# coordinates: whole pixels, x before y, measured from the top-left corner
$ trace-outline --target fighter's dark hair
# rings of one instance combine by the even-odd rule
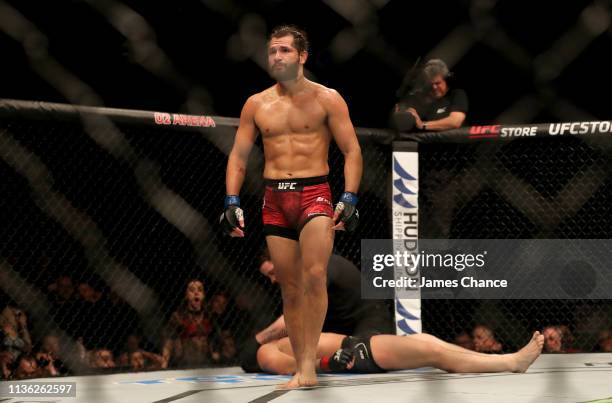
[[[290,35],[294,38],[293,44],[299,53],[309,50],[310,43],[309,42],[308,37],[305,31],[295,25],[289,24],[283,24],[275,27],[272,31],[270,35],[269,40],[273,38],[278,38]]]

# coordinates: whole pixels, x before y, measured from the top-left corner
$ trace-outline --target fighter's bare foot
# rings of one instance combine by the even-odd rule
[[[540,332],[536,331],[533,335],[529,343],[520,350],[513,355],[516,361],[516,366],[513,372],[518,372],[522,373],[526,371],[533,362],[538,358],[541,353],[544,343],[544,336]]]
[[[290,389],[295,389],[300,387],[299,382],[299,375],[297,372],[289,381],[283,384],[279,385],[275,388],[279,390]]]
[[[315,371],[311,374],[301,373],[297,372],[291,379],[291,380],[286,383],[277,386],[276,389],[281,390],[290,389],[294,389],[312,387],[317,385],[317,377]]]
[[[300,373],[299,376],[299,386],[302,387],[312,387],[317,385],[317,377],[316,373],[313,368],[313,370],[311,371],[305,371]]]

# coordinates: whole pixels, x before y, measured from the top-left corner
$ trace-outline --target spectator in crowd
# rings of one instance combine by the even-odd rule
[[[454,340],[454,344],[455,344],[469,350],[473,350],[475,349],[474,344],[474,342],[471,335],[464,331],[458,334],[457,334]]]
[[[110,349],[102,347],[103,348],[96,348],[89,352],[89,364],[90,368],[94,369],[111,368],[115,368],[116,365],[113,353]]]
[[[222,365],[228,365],[236,363],[236,353],[237,353],[235,340],[230,330],[225,329],[221,331],[217,338],[215,345],[213,349],[212,356],[213,362]]]
[[[51,307],[50,311],[51,319],[54,323],[71,336],[76,337],[80,337],[76,333],[78,329],[74,324],[79,323],[80,306],[76,297],[74,285],[71,277],[67,275],[61,275],[52,283],[47,287],[50,293],[49,297],[51,302]]]
[[[356,335],[368,333],[391,333],[393,329],[390,310],[383,301],[361,298],[361,277],[359,269],[350,261],[339,255],[332,254],[327,267],[327,278],[328,308],[323,327],[324,332]],[[256,335],[257,341],[261,344],[286,336],[285,317],[281,315],[277,320]],[[273,283],[277,282],[273,264],[266,249],[264,249],[261,259],[260,272]]]
[[[598,338],[598,351],[603,352],[612,352],[612,330],[604,330],[599,333]]]
[[[77,338],[73,346],[73,350],[68,353],[73,357],[74,361],[73,364],[76,364],[76,368],[75,368],[77,372],[86,371],[90,366],[90,352],[88,351],[83,343],[83,338]]]
[[[135,309],[127,303],[124,299],[111,289],[109,289],[98,303],[101,304],[102,309],[108,322],[114,325],[113,331],[105,334],[105,343],[114,350],[119,351],[124,347],[124,343],[130,334],[137,331],[136,327],[139,322],[139,316]]]
[[[468,100],[465,91],[461,89],[450,89],[449,80],[452,75],[445,62],[439,59],[431,59],[423,67],[411,70],[407,75],[398,93],[399,101],[395,107],[392,118],[393,124],[398,131],[407,132],[416,128],[425,131],[439,131],[459,128],[465,120],[468,109]]]
[[[56,364],[56,361],[50,354],[40,351],[35,354],[35,356],[37,365],[40,371],[39,376],[56,376],[60,374]]]
[[[37,354],[45,354],[52,363],[57,372],[61,374],[68,374],[68,369],[65,364],[65,360],[62,359],[62,347],[60,342],[60,338],[54,334],[48,334],[43,337],[40,347]]]
[[[32,346],[32,342],[29,330],[27,324],[27,315],[20,309],[11,305],[7,305],[2,311],[0,315],[0,335],[2,338],[2,346],[4,350],[11,354],[14,361],[20,354],[30,353]]]
[[[25,354],[16,358],[14,366],[16,367],[11,376],[12,379],[25,379],[37,377],[39,373],[39,369],[35,357]]]
[[[102,296],[102,292],[98,290],[94,289],[94,287],[88,282],[83,281],[79,283],[77,288],[78,292],[78,298],[84,301],[91,303],[95,303],[100,300]]]
[[[239,326],[240,324],[236,317],[232,316],[229,311],[228,306],[230,300],[228,294],[223,291],[214,294],[210,302],[210,308],[211,320],[217,332],[221,332],[222,329],[235,331],[235,326]]]
[[[563,338],[563,349],[565,353],[579,353],[583,351],[575,347],[575,340],[573,332],[570,330],[569,326],[565,325],[559,325],[561,330]]]
[[[481,324],[475,326],[472,332],[472,336],[474,345],[474,350],[478,352],[487,353],[498,353],[502,352],[503,348],[502,344],[497,340],[493,331],[489,326]]]
[[[35,356],[28,354],[24,354],[18,357],[15,361],[13,374],[11,378],[16,380],[23,379],[27,379],[41,377],[57,376],[60,373],[58,373],[48,355],[43,353],[39,353]]]
[[[545,339],[544,348],[544,352],[551,353],[559,353],[563,352],[563,332],[559,326],[548,326],[543,329],[542,335],[543,334]]]
[[[226,311],[228,317],[222,330],[227,329],[231,330],[235,340],[239,345],[247,338],[251,336],[254,329],[262,329],[270,323],[270,313],[267,306],[262,303],[262,297],[259,292],[252,289],[243,288],[235,290],[231,297],[229,307]]]
[[[120,356],[120,364],[125,365],[129,360],[129,354],[137,351],[141,350],[142,337],[137,334],[133,333],[127,336],[124,348],[124,350]]]
[[[75,337],[82,337],[86,347],[91,349],[102,345],[111,348],[118,347],[109,340],[113,332],[107,332],[107,328],[110,323],[116,323],[117,318],[112,315],[113,311],[108,306],[108,302],[102,298],[103,294],[101,291],[93,286],[91,281],[84,281],[82,280],[78,283],[76,295],[77,304],[75,314],[79,324],[78,329],[72,329],[71,332]]]
[[[573,336],[567,325],[558,325],[556,326],[548,326],[544,328],[542,333],[545,339],[544,351],[548,353],[575,353],[580,351],[574,348],[573,347]]]
[[[48,286],[48,290],[51,292],[51,297],[54,302],[60,305],[69,302],[73,300],[75,292],[74,286],[71,277],[67,275],[60,275],[53,283]]]
[[[171,360],[174,365],[185,366],[192,366],[210,363],[209,338],[213,330],[212,324],[204,302],[205,295],[203,283],[198,280],[192,280],[187,285],[183,302],[172,315],[167,326],[162,356],[164,360],[163,366],[167,367]]]
[[[41,345],[40,351],[51,355],[55,358],[59,358],[61,349],[59,337],[53,334],[48,334],[43,337]]]
[[[129,353],[129,358],[127,363],[132,371],[154,370],[161,369],[164,361],[161,355],[150,352],[140,350]]]
[[[230,299],[226,292],[222,291],[214,294],[210,303],[211,318],[214,328],[214,336],[211,345],[211,357],[213,361],[218,364],[232,364],[234,359],[236,342],[234,335],[240,330],[240,326],[246,325],[242,319],[243,315],[239,309],[235,308],[231,315],[228,306]]]
[[[120,354],[119,359],[120,366],[124,367],[128,367],[136,371],[145,370],[162,369],[164,362],[162,355],[147,351],[142,346],[142,337],[137,334],[130,334],[127,338],[125,345],[125,350]]]
[[[9,352],[5,350],[0,346],[0,380],[6,380],[10,379],[11,375],[11,369],[13,365],[14,359],[13,355]]]

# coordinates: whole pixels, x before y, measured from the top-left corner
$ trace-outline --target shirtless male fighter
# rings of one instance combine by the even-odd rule
[[[263,211],[264,232],[282,295],[285,320],[296,363],[295,376],[283,387],[292,388],[316,385],[316,350],[327,308],[326,267],[332,250],[335,230],[354,230],[359,218],[356,208],[358,189],[362,172],[361,150],[350,118],[347,105],[338,92],[306,79],[303,70],[308,54],[308,41],[305,33],[295,26],[279,26],[271,33],[267,48],[269,73],[277,83],[271,87],[248,98],[242,110],[234,144],[227,163],[225,211],[220,220],[225,232],[233,236],[244,237],[245,223],[238,196],[245,177],[248,157],[257,136],[262,134],[265,162],[263,175],[266,183]],[[332,137],[344,156],[344,191],[334,212],[331,202],[332,198],[326,176],[329,172],[328,150]]]

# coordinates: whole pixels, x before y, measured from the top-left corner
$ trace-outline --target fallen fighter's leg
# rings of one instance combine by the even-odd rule
[[[525,372],[541,353],[544,341],[542,335],[535,331],[529,343],[516,353],[499,355],[479,353],[456,346],[438,339],[433,336],[424,334],[404,336],[382,335],[376,335],[371,338],[371,345],[372,355],[377,365],[386,370],[393,370],[410,369],[422,367],[435,367],[450,372],[466,373],[477,372]]]

